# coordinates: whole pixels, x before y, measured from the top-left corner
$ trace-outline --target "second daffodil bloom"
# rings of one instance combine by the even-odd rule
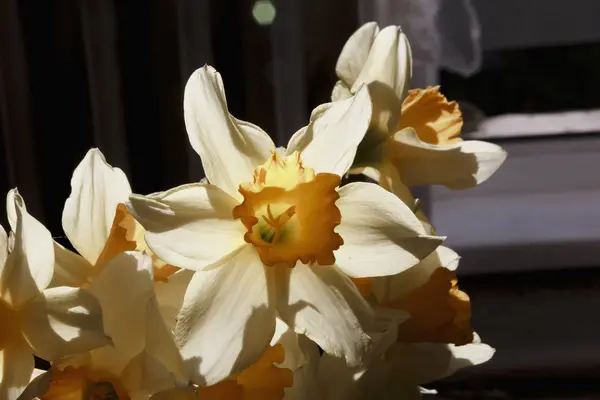
[[[323,389],[330,399],[392,398],[420,398],[420,385],[451,375],[461,368],[486,362],[493,356],[495,350],[482,342],[470,325],[471,312],[469,297],[458,288],[455,271],[460,257],[448,247],[440,246],[437,250],[416,266],[397,275],[357,281],[362,293],[382,312],[388,309],[395,309],[407,312],[410,316],[389,332],[393,336],[382,336],[390,341],[378,346],[381,353],[370,356],[371,363],[357,369],[348,369],[343,361],[327,355],[323,356],[319,368],[319,376]]]
[[[351,99],[335,103],[320,117],[294,135],[286,150],[279,152],[270,137],[257,126],[229,115],[221,76],[211,67],[205,66],[192,75],[186,87],[184,99],[185,120],[190,142],[201,158],[208,182],[187,184],[153,196],[131,195],[129,206],[132,214],[146,229],[146,243],[156,255],[169,264],[196,271],[187,289],[175,330],[176,337],[184,358],[196,360],[196,367],[189,371],[196,384],[210,385],[247,367],[259,358],[270,344],[277,315],[297,332],[307,336],[327,352],[343,357],[349,364],[357,365],[369,347],[370,339],[363,329],[373,314],[348,277],[382,276],[396,274],[418,263],[441,243],[442,238],[429,236],[410,209],[390,193],[373,184],[353,183],[340,188],[340,180],[353,163],[355,152],[369,125],[372,112],[368,91],[364,87]]]
[[[7,197],[7,214],[12,231],[10,238],[0,226],[0,400],[16,400],[30,380],[34,371],[34,354],[49,361],[109,344],[110,340],[103,332],[101,307],[96,298],[87,291],[68,287],[48,288],[54,272],[54,254],[51,234],[44,226],[27,212],[24,201],[16,190],[11,190]]]
[[[182,377],[182,361],[172,334],[161,317],[154,291],[153,263],[149,256],[139,252],[125,252],[114,257],[90,283],[89,289],[98,299],[102,307],[106,333],[112,338],[112,344],[59,360],[53,364],[49,371],[32,381],[27,391],[42,400],[70,400],[99,399],[140,400],[147,399],[154,393],[173,387]]]
[[[62,223],[66,236],[79,254],[72,252],[58,243],[54,243],[56,262],[56,270],[52,285],[63,285],[79,287],[85,287],[99,274],[107,263],[120,252],[137,250],[145,252],[152,256],[155,268],[155,279],[162,280],[177,269],[166,265],[149,251],[144,240],[144,230],[130,214],[124,204],[132,192],[128,179],[121,169],[113,167],[107,163],[103,154],[98,149],[94,148],[89,150],[75,169],[71,181],[71,193],[64,206],[62,217]]]
[[[412,67],[410,45],[404,34],[398,26],[389,26],[380,31],[376,23],[371,22],[364,25],[355,32],[346,43],[339,57],[336,67],[336,72],[340,80],[333,89],[332,98],[334,102],[352,97],[361,84],[368,84],[373,104],[373,117],[369,131],[360,146],[351,172],[364,174],[378,181],[381,185],[394,192],[408,203],[412,201],[407,187],[429,184],[440,184],[452,189],[467,189],[487,180],[505,160],[507,154],[498,146],[487,142],[472,140],[464,141],[459,137],[463,121],[458,105],[454,102],[449,102],[440,92],[438,87],[408,90],[412,74]],[[324,112],[325,106],[318,111]]]

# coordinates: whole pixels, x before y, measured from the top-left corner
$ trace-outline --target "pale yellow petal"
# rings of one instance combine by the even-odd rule
[[[406,95],[410,86],[412,74],[412,56],[409,42],[406,36],[402,31],[400,27],[394,26],[388,26],[380,31],[377,35],[371,47],[366,61],[359,75],[352,86],[352,92],[356,92],[361,85],[366,83],[377,82],[381,83],[393,89],[398,99],[402,100]]]
[[[264,163],[275,149],[275,145],[268,135],[261,129],[253,124],[235,119],[228,111],[224,88],[221,76],[213,67],[206,65],[193,73],[187,83],[184,96],[184,110],[185,122],[190,142],[195,151],[200,155],[205,174],[209,182],[219,187],[233,197],[238,196],[238,187],[240,183],[251,181],[254,168],[259,165]]]
[[[444,146],[426,143],[419,139],[415,131],[408,128],[398,132],[394,136],[392,161],[404,183],[409,186],[417,186],[427,184],[440,184],[452,189],[465,189],[473,187],[485,181],[498,170],[508,156],[500,146],[491,143],[480,141],[463,141],[453,144]]]
[[[246,368],[260,357],[268,346],[275,330],[275,311],[270,304],[264,267],[254,248],[249,245],[234,257],[223,262],[211,270],[196,272],[187,289],[175,331],[177,341],[188,369],[189,377],[196,383],[210,385]]]
[[[136,219],[146,230],[146,242],[150,249],[162,260],[174,266],[195,270],[199,270],[209,267],[245,244],[244,237],[245,227],[241,222],[233,219],[233,208],[238,204],[233,198],[215,185],[198,183],[180,186],[153,197],[146,197],[132,194],[128,207]]]
[[[101,348],[91,352],[93,366],[108,373],[118,374],[133,357],[143,351],[145,344],[147,325],[147,311],[154,293],[153,266],[150,257],[136,252],[127,252],[116,256],[91,283],[89,291],[98,299],[102,308],[105,334],[111,337],[114,345]]]
[[[335,252],[336,264],[348,275],[355,278],[393,275],[401,272],[417,264],[435,250],[445,238],[427,235],[421,223],[410,209],[394,195],[374,184],[357,182],[346,185],[340,189],[340,200],[336,203],[342,215],[342,221],[337,230],[344,240],[344,244]]]
[[[331,97],[331,101],[334,102],[347,99],[354,95],[350,92],[350,88],[344,84],[344,82],[340,80],[336,82],[332,91]]]
[[[34,369],[34,358],[28,345],[22,337],[5,344],[0,348],[0,399],[7,400],[16,400],[29,383]]]
[[[16,219],[14,223],[15,229],[15,235],[14,248],[7,258],[6,263],[1,271],[0,284],[0,297],[13,306],[17,308],[33,298],[46,288],[52,279],[54,268],[54,253],[53,242],[50,232],[38,221],[27,212],[24,201],[17,191],[13,189],[8,193],[7,200],[15,211]]]
[[[351,365],[358,365],[370,347],[371,342],[369,337],[363,329],[370,324],[374,317],[371,309],[358,292],[348,278],[335,267],[313,267],[299,263],[293,268],[289,269],[279,268],[273,271],[277,298],[277,306],[279,315],[296,333],[305,335],[317,344],[327,353],[342,357]]]
[[[444,267],[450,270],[455,270],[460,258],[458,254],[449,248],[444,246],[439,246],[436,250],[415,266],[397,275],[375,278],[370,280],[371,285],[371,289],[380,304],[386,303],[398,298],[403,297],[427,282],[435,270],[440,267]]]
[[[67,249],[55,241],[54,242],[55,263],[54,275],[50,284],[50,287],[66,286],[81,287],[89,281],[93,266],[91,264],[78,254]]]
[[[131,193],[131,189],[127,178],[121,169],[113,167],[107,163],[102,153],[97,149],[91,149],[76,168],[71,179],[71,193],[64,206],[62,217],[63,228],[70,241],[78,252],[90,263],[94,264],[102,251],[109,235],[118,204],[126,201]]]
[[[8,239],[9,241],[8,236],[6,232],[2,226],[0,224],[0,276],[2,275],[2,271],[4,267],[8,254]]]
[[[172,330],[174,330],[177,320],[177,318],[182,306],[185,293],[194,273],[192,270],[181,269],[171,275],[165,280],[155,282],[155,291],[160,312],[168,327]]]
[[[352,87],[365,65],[372,45],[376,37],[380,30],[376,22],[368,22],[363,25],[352,34],[345,44],[340,54],[336,64],[336,74],[348,87]]]
[[[97,299],[87,291],[83,289],[64,287],[57,287],[46,290],[33,301],[29,302],[21,312],[23,334],[37,356],[49,361],[53,361],[63,357],[91,350],[109,344],[110,340],[103,332],[102,310]]]
[[[318,117],[311,122],[303,133],[307,138],[294,138],[293,142],[302,142],[306,144],[302,151],[301,155],[304,165],[313,169],[317,173],[325,172],[332,173],[342,176],[348,171],[353,163],[357,148],[367,131],[370,123],[372,111],[371,101],[366,87],[358,92],[354,97],[334,103]]]
[[[468,344],[464,346],[430,343],[422,343],[410,344],[396,343],[388,352],[386,358],[393,368],[397,376],[403,376],[404,381],[416,384],[423,384],[446,377],[465,367],[481,364],[491,359],[496,350],[485,344]]]

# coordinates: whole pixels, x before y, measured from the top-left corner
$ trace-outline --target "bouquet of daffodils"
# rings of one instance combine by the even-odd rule
[[[410,90],[411,53],[408,41],[398,26],[382,29],[370,22],[354,33],[342,50],[336,68],[339,79],[332,92],[332,101],[314,108],[307,125],[293,135],[286,148],[278,148],[260,127],[237,119],[228,112],[222,78],[215,69],[207,65],[194,72],[186,86],[184,100],[185,121],[190,143],[201,158],[207,179],[147,195],[133,194],[124,172],[109,165],[98,148],[90,150],[74,171],[71,181],[72,191],[63,209],[62,226],[76,253],[55,242],[49,231],[28,212],[24,200],[15,188],[7,194],[8,233],[0,228],[0,399],[74,400],[79,399],[413,399],[428,391],[420,386],[466,367],[490,360],[495,350],[483,343],[471,327],[469,297],[457,287],[458,254],[445,246],[411,194],[410,186],[440,184],[454,190],[473,187],[489,178],[505,160],[505,152],[494,144],[459,139],[463,119],[456,103],[447,101],[437,87]],[[35,370],[33,354],[52,363],[49,371]],[[351,174],[364,174],[371,181],[347,183],[342,179]]]

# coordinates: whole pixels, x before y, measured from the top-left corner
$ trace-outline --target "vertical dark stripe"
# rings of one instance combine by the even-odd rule
[[[129,166],[121,92],[121,81],[118,63],[117,40],[117,29],[113,1],[80,0],[79,4],[81,15],[81,22],[89,87],[94,142],[105,155],[109,163],[119,167],[127,173],[129,172]]]
[[[32,134],[30,99],[30,83],[27,78],[28,69],[25,54],[19,13],[16,0],[1,0],[0,5],[0,117],[4,148],[3,160],[0,173],[7,173],[7,182],[11,187],[18,186],[21,193],[24,197],[30,212],[42,221],[44,220],[36,157]]]
[[[271,38],[273,57],[273,71],[276,131],[276,142],[278,146],[285,146],[293,133],[306,124],[308,113],[306,106],[306,78],[304,36],[302,26],[305,0],[286,0],[276,2],[276,17],[271,29]]]
[[[209,64],[213,62],[211,36],[211,28],[210,7],[209,0],[177,0],[177,14],[179,53],[182,87],[184,87],[190,75],[197,69],[201,67],[205,64]],[[198,181],[204,174],[200,158],[188,143],[186,147],[186,152],[188,159],[188,172],[190,181]]]

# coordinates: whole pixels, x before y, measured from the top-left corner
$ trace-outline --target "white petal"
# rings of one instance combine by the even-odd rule
[[[349,87],[345,85],[343,81],[342,82],[341,80],[336,82],[332,91],[331,97],[331,101],[334,102],[347,99],[353,96],[351,92]]]
[[[76,168],[71,179],[71,193],[64,206],[62,217],[63,228],[70,241],[78,252],[90,263],[94,264],[105,246],[115,216],[117,204],[126,202],[130,193],[131,189],[127,178],[121,169],[110,166],[106,161],[102,153],[97,149],[91,149]]]
[[[147,318],[145,344],[145,348],[144,352],[150,357],[158,362],[162,365],[177,379],[184,379],[182,358],[173,336],[173,332],[167,325],[160,313],[157,302],[155,297],[152,297],[149,305],[147,309]]]
[[[290,155],[296,151],[302,153],[304,150],[312,140],[314,135],[313,134],[314,126],[313,122],[322,117],[324,113],[330,109],[333,103],[327,103],[317,106],[311,113],[309,125],[303,127],[293,134],[289,141],[285,150],[285,155]]]
[[[343,175],[349,170],[354,160],[358,146],[367,132],[371,120],[372,110],[368,89],[364,87],[354,97],[331,104],[328,109],[308,125],[303,134],[306,138],[295,137],[293,141],[307,143],[301,154],[303,163],[307,166],[314,169],[316,173],[325,172]]]
[[[5,400],[16,400],[29,383],[34,369],[34,358],[29,347],[23,338],[18,338],[17,340],[6,343],[0,349],[0,399]]]
[[[120,381],[123,385],[131,399],[142,398],[140,399],[148,399],[152,394],[175,387],[176,380],[164,365],[146,352],[142,352],[134,357],[123,370],[120,377]]]
[[[336,267],[310,266],[298,263],[294,268],[289,269],[279,268],[274,271],[277,299],[277,306],[280,317],[299,334],[304,334],[318,345],[326,352],[346,359],[349,364],[358,365],[370,347],[370,337],[363,331],[364,326],[371,323],[373,315],[369,307],[349,279],[342,274]]]
[[[298,344],[304,355],[305,360],[304,364],[296,369],[292,369],[293,373],[293,386],[285,389],[285,400],[321,399],[321,388],[318,381],[318,369],[320,357],[318,346],[304,336],[300,335],[297,340]],[[284,343],[286,353],[285,357],[287,362],[289,352]],[[280,366],[285,368],[285,362]]]
[[[208,181],[224,190],[232,196],[238,196],[239,183],[251,181],[253,172],[258,165],[263,164],[275,149],[275,145],[269,136],[258,127],[250,123],[238,120],[229,114],[221,75],[212,67],[206,65],[193,73],[187,83],[184,96],[184,110],[185,122],[190,142],[195,151],[200,155],[205,173]]]
[[[439,246],[436,250],[424,259],[418,264],[399,274],[391,276],[379,277],[372,280],[371,287],[379,303],[382,304],[395,299],[401,298],[424,284],[429,280],[432,273],[439,267],[444,267],[448,269],[455,270],[458,264],[459,256],[455,251],[443,246]]]
[[[243,245],[245,229],[241,222],[233,219],[232,210],[238,203],[225,192],[214,185],[197,183],[180,186],[150,198],[133,194],[127,206],[136,219],[147,231],[145,238],[150,249],[161,259],[174,266],[195,270],[199,270],[210,266]]]
[[[103,330],[102,313],[98,300],[86,290],[67,287],[57,287],[46,290],[33,301],[27,304],[21,313],[23,334],[37,356],[49,361],[53,361],[66,356],[91,350],[110,343]]]
[[[379,32],[379,28],[376,22],[370,22],[363,25],[356,31],[352,34],[345,44],[336,63],[336,74],[347,86],[351,87],[355,82],[365,65],[375,38]]]
[[[118,255],[109,262],[102,271],[91,283],[90,290],[100,302],[103,312],[104,329],[107,335],[111,337],[114,345],[91,351],[93,366],[106,372],[118,374],[133,357],[143,351],[145,344],[147,325],[147,310],[154,295],[153,288],[153,271],[152,260],[148,256],[135,252],[126,252]]]
[[[387,352],[387,359],[398,375],[402,375],[406,381],[416,384],[424,384],[448,376],[465,367],[477,365],[487,361],[493,356],[495,350],[486,344],[470,344],[462,346],[457,346],[449,344],[427,343],[406,344],[398,343]]]
[[[408,128],[398,132],[394,136],[400,155],[395,163],[402,180],[409,186],[417,186],[427,184],[440,184],[452,189],[465,189],[473,187],[487,180],[505,161],[507,154],[501,147],[491,143],[480,141],[464,141],[451,145],[443,146],[426,143],[420,140],[413,129]]]
[[[442,242],[444,238],[427,235],[421,223],[410,209],[394,195],[374,184],[357,182],[346,185],[339,190],[341,198],[336,203],[342,215],[342,222],[336,229],[345,242],[335,254],[337,265],[348,275],[354,277],[367,277],[391,275],[399,273],[415,265],[434,251]]]
[[[92,265],[79,255],[67,249],[55,241],[54,242],[54,250],[55,256],[54,275],[49,287],[65,286],[80,287],[87,283],[91,272],[92,272]]]
[[[192,270],[182,269],[170,276],[166,282],[162,282],[160,281],[155,283],[155,290],[160,312],[168,327],[172,330],[174,330],[178,315],[181,309],[185,293],[194,273]]]
[[[19,400],[39,399],[49,390],[52,379],[52,375],[50,371],[47,371],[38,369],[34,369],[31,378],[30,382],[26,389],[23,392]]]
[[[400,100],[405,98],[409,90],[412,74],[412,58],[410,45],[406,36],[402,31],[400,27],[392,26],[388,26],[379,32],[372,45],[368,57],[360,74],[356,79],[352,86],[352,92],[356,92],[362,84],[374,82],[380,82],[393,89]]]
[[[15,228],[15,238],[14,247],[7,259],[4,268],[0,270],[0,297],[16,308],[20,306],[37,295],[47,287],[52,279],[54,267],[54,255],[53,242],[50,232],[38,221],[27,212],[24,201],[14,188],[8,194],[7,201],[14,210],[16,217],[14,224]]]
[[[275,330],[275,311],[270,307],[265,269],[254,248],[249,245],[234,257],[210,270],[196,272],[188,287],[176,328],[176,337],[192,380],[196,383],[210,385],[215,383],[234,373],[239,372],[253,363],[261,356],[268,346]]]
[[[0,224],[0,276],[2,275],[2,271],[4,267],[8,254],[8,236],[6,232],[2,226]]]

